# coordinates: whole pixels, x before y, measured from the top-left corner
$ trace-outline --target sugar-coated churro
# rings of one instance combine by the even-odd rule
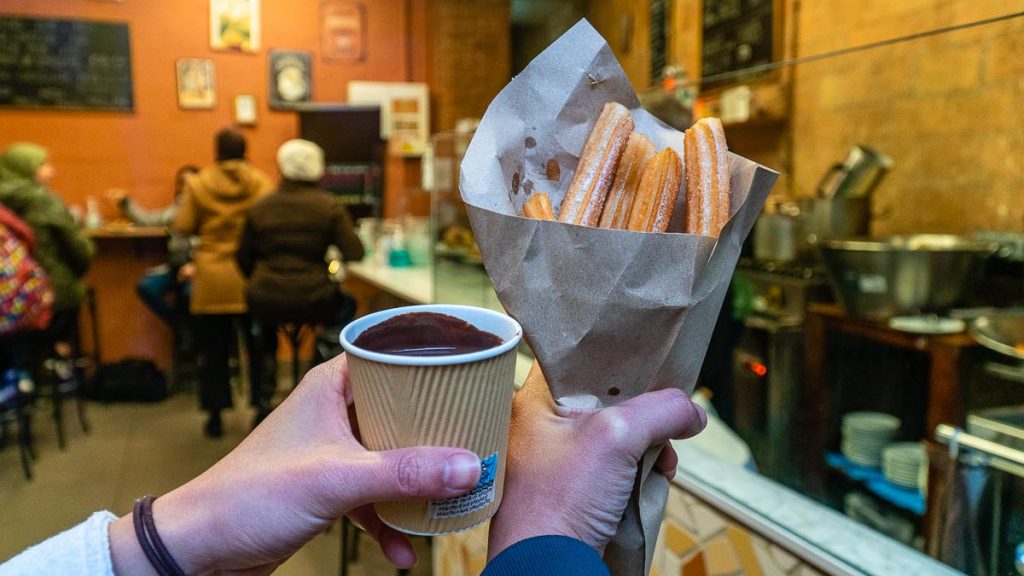
[[[705,118],[700,120],[684,133],[684,149],[686,157],[686,197],[685,232],[717,237],[727,222],[730,214],[730,203],[728,150],[723,127],[718,118]]]
[[[604,107],[588,137],[568,190],[560,207],[558,219],[563,222],[588,226],[597,226],[604,204],[629,135],[633,131],[634,125],[629,110],[622,105],[614,102],[608,102]]]
[[[643,171],[626,228],[630,230],[649,232],[666,232],[683,180],[683,166],[679,155],[672,148],[666,148],[652,158]]]
[[[619,163],[612,186],[608,194],[598,226],[606,228],[625,229],[644,168],[655,154],[655,146],[646,136],[634,131],[629,137],[624,151]]]
[[[525,216],[540,220],[554,220],[555,217],[549,194],[545,192],[536,192],[523,204],[523,212]]]

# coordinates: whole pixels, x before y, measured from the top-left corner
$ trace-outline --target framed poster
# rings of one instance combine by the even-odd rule
[[[280,109],[291,109],[297,104],[311,101],[312,96],[311,75],[311,53],[302,51],[271,50],[268,57],[269,67],[269,96],[268,100],[271,108]]]
[[[210,20],[211,48],[219,50],[233,50],[247,52],[255,52],[260,46],[260,0],[210,0]]]
[[[255,125],[257,120],[256,103],[255,96],[248,94],[240,94],[235,96],[234,101],[234,109],[233,114],[235,123],[241,125]]]
[[[214,64],[211,59],[183,58],[176,61],[178,105],[183,109],[213,109],[216,103]]]
[[[321,53],[323,58],[332,59],[355,60],[362,60],[366,57],[365,40],[365,7],[359,2],[336,0],[324,0],[320,6],[321,42]]]
[[[423,155],[429,142],[430,133],[429,122],[429,90],[427,84],[417,83],[351,81],[348,85],[348,103],[356,105],[378,105],[381,110],[381,138],[388,141],[389,150],[393,153],[405,156],[417,157]]]

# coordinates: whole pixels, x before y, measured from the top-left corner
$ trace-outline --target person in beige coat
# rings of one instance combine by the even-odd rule
[[[195,316],[196,342],[199,359],[200,407],[210,415],[204,430],[209,437],[222,436],[221,410],[231,407],[229,358],[237,327],[241,323],[241,332],[248,337],[251,333],[246,307],[246,284],[236,262],[236,252],[248,209],[258,200],[271,191],[272,184],[268,177],[245,160],[246,141],[240,133],[232,129],[223,129],[216,136],[217,162],[186,178],[182,201],[172,225],[177,232],[197,236],[199,240],[194,256],[194,273],[190,311]],[[262,392],[265,377],[258,368],[250,371],[251,402],[259,410],[264,410],[269,400]]]

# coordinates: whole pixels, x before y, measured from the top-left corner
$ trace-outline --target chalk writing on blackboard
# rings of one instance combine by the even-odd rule
[[[0,16],[0,106],[18,107],[77,108],[132,111],[134,102],[133,95],[129,29],[126,23]]]
[[[773,0],[703,0],[702,78],[706,78],[725,73],[738,71],[773,61],[773,34]],[[720,81],[709,84],[719,84],[724,83]]]

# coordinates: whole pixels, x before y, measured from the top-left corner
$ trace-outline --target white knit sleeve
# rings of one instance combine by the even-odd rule
[[[114,576],[109,544],[108,525],[118,518],[108,511],[94,513],[84,522],[23,551],[0,566],[0,576],[20,576],[60,574],[94,576]]]

